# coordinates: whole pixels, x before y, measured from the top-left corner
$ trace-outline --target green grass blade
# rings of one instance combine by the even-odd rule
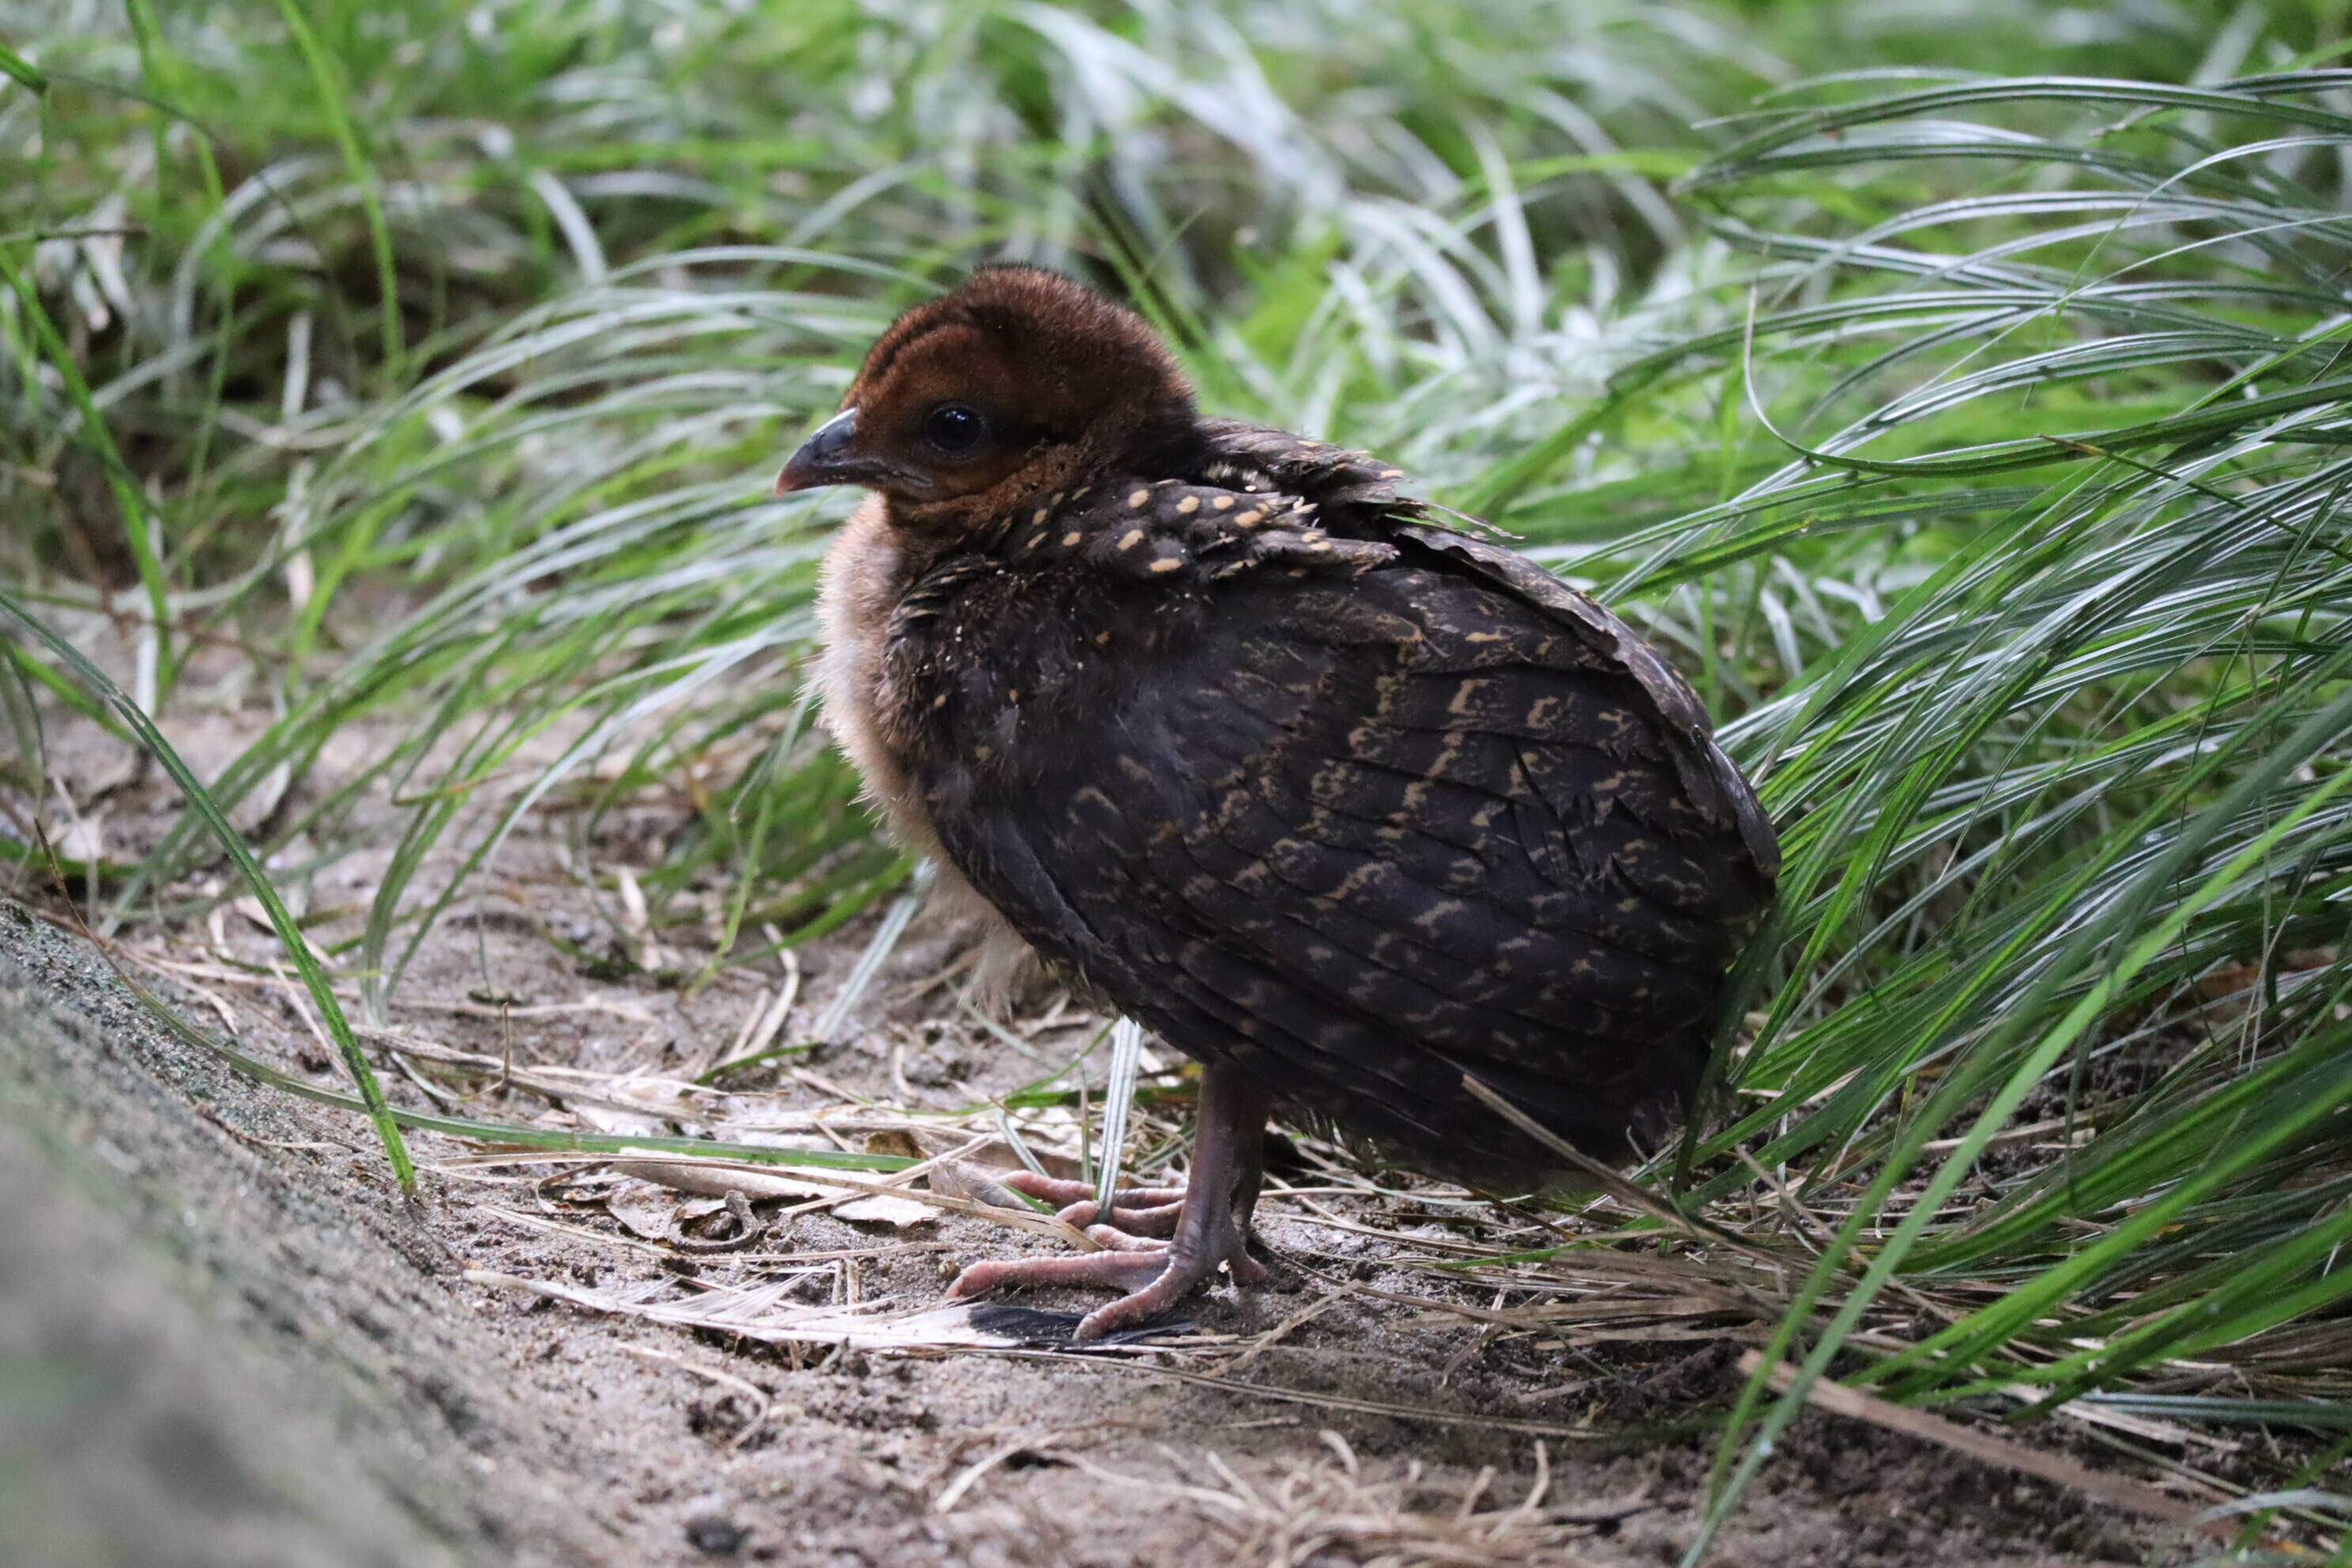
[[[361,1107],[373,1123],[402,1190],[414,1191],[415,1169],[393,1110],[311,949],[266,873],[205,786],[148,717],[101,669],[19,605],[14,596],[0,591],[0,610],[7,613],[108,707],[171,776],[194,812],[229,857],[261,905],[360,1091]]]

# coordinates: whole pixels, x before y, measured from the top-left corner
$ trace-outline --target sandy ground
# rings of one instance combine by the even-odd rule
[[[1275,1286],[1197,1299],[1186,1330],[1111,1353],[1051,1347],[1064,1320],[1006,1320],[1036,1345],[881,1350],[761,1340],[576,1303],[695,1314],[759,1300],[772,1323],[853,1304],[885,1318],[938,1308],[955,1263],[1061,1246],[1054,1238],[937,1206],[861,1218],[831,1197],[762,1200],[753,1246],[713,1253],[736,1223],[718,1204],[578,1158],[556,1160],[419,1134],[419,1194],[403,1201],[363,1121],[258,1086],[158,1031],[42,888],[17,882],[42,919],[0,906],[0,1164],[38,1194],[0,1249],[74,1258],[76,1268],[0,1269],[0,1321],[45,1323],[94,1366],[117,1362],[115,1441],[137,1447],[150,1394],[207,1439],[253,1531],[274,1520],[285,1554],[183,1552],[184,1561],[904,1563],[1674,1563],[1693,1539],[1713,1447],[1701,1425],[1740,1384],[1733,1364],[1758,1325],[1619,1270],[1583,1290],[1458,1268],[1466,1250],[1557,1240],[1544,1222],[1353,1163],[1298,1133],[1260,1218]],[[442,922],[396,996],[390,1022],[416,1048],[377,1061],[397,1100],[471,1118],[637,1134],[777,1127],[776,1141],[905,1148],[1004,1161],[984,1107],[1083,1047],[1097,1020],[1034,1000],[1016,1021],[1019,1052],[947,1003],[956,932],[918,926],[835,1040],[706,1100],[665,1089],[725,1052],[785,982],[781,968],[729,969],[697,991],[625,963],[583,966],[547,934],[604,932],[614,901],[562,868],[552,829],[506,856],[489,897]],[[1714,1562],[1780,1566],[2177,1561],[2179,1536],[2058,1489],[1861,1424],[1816,1414],[1801,1420],[1718,1542]],[[339,1073],[264,932],[233,911],[119,932],[114,963],[273,1066],[331,1088]],[[798,955],[800,991],[776,1037],[803,1040],[872,931],[872,918]],[[331,864],[308,888],[320,941],[353,930],[383,850]],[[110,852],[134,848],[172,807],[168,790],[137,781],[109,797]],[[174,729],[202,767],[216,765],[257,719],[229,713]],[[121,779],[122,759],[64,728],[51,753],[61,773]],[[1174,1074],[1131,1148],[1177,1147],[1182,1083]],[[1023,1123],[1045,1154],[1076,1151],[1077,1118],[1048,1107]],[[58,1564],[152,1560],[99,1550],[60,1524]],[[2033,1440],[2112,1469],[2116,1458],[2053,1425]],[[38,1449],[40,1409],[14,1396],[16,1442]],[[68,1521],[101,1506],[64,1488],[46,1507]],[[153,1344],[107,1352],[132,1325],[168,1321]],[[1016,1305],[1081,1310],[1100,1296],[1055,1295]],[[168,1462],[150,1511],[172,1508]]]

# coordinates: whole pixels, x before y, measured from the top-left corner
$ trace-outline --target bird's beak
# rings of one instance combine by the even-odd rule
[[[792,456],[777,479],[773,492],[779,496],[793,491],[846,482],[864,482],[870,478],[869,466],[856,460],[852,446],[856,433],[857,408],[852,407],[842,411],[817,428]]]

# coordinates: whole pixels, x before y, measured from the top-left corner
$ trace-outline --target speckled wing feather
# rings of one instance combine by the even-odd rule
[[[1196,475],[1040,499],[1012,516],[990,552],[952,560],[904,600],[889,658],[925,730],[917,750],[925,804],[951,858],[1029,940],[1185,1051],[1239,1061],[1288,1105],[1471,1179],[1514,1180],[1558,1163],[1461,1089],[1471,1071],[1580,1147],[1603,1154],[1661,1133],[1700,1071],[1723,973],[1772,893],[1771,831],[1680,678],[1615,618],[1511,552],[1430,526],[1388,489],[1395,472],[1273,433],[1226,426]]]

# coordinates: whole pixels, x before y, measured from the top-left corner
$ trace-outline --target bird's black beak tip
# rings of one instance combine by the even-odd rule
[[[854,407],[843,410],[817,428],[793,455],[775,481],[774,493],[779,496],[798,490],[848,481],[850,477],[840,470],[855,439],[857,410]]]

